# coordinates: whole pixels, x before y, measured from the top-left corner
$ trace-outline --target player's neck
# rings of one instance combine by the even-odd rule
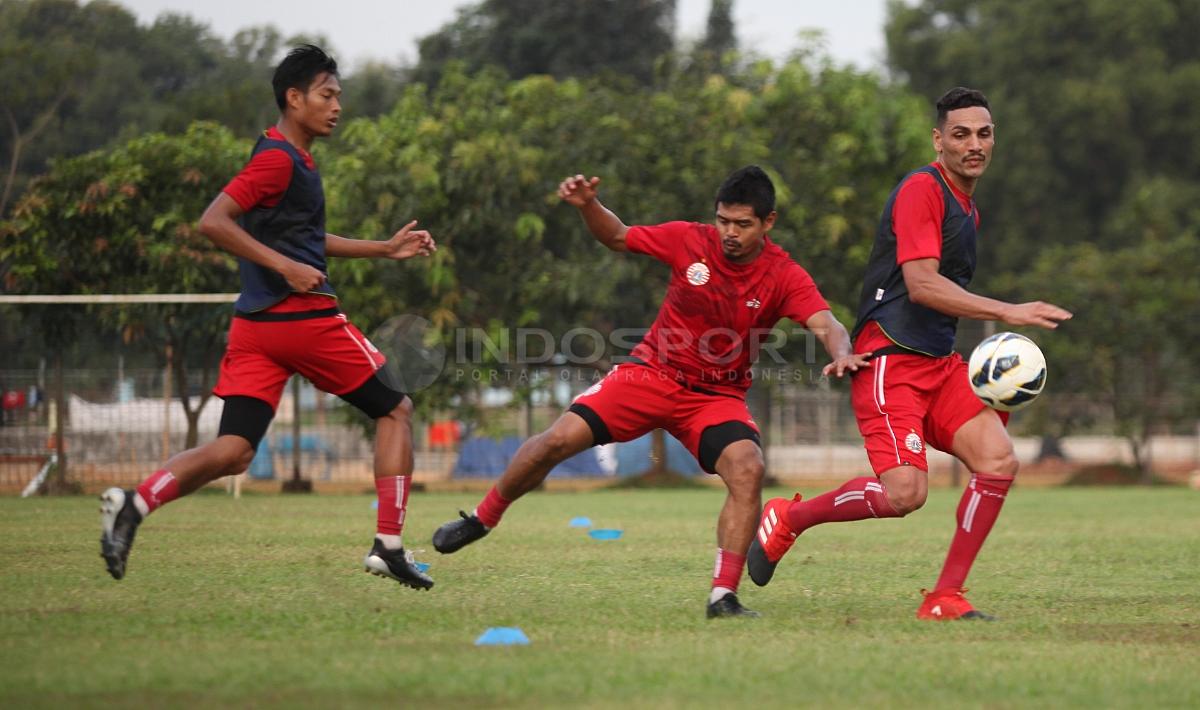
[[[978,182],[978,178],[972,178],[960,175],[948,169],[939,157],[937,164],[938,169],[947,180],[960,192],[969,198],[973,197],[973,193]]]
[[[282,115],[276,125],[276,129],[294,146],[306,152],[311,152],[311,147],[315,137],[306,131],[297,123]]]

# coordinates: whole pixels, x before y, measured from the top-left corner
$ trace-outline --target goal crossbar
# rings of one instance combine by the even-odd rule
[[[0,304],[119,304],[152,303],[232,303],[237,299],[239,293],[209,293],[205,294],[89,294],[73,295],[51,294],[17,295],[0,295]]]

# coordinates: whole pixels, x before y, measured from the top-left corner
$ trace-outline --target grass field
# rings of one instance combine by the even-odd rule
[[[999,623],[925,623],[913,619],[920,588],[933,583],[949,540],[957,492],[934,490],[926,508],[907,519],[825,526],[806,533],[765,590],[745,580],[741,597],[763,619],[707,621],[703,615],[714,546],[713,522],[723,495],[714,490],[534,494],[518,502],[492,536],[450,557],[437,556],[427,542],[434,527],[476,501],[476,494],[414,494],[405,538],[438,582],[432,592],[415,592],[362,572],[360,564],[373,530],[372,498],[197,495],[171,505],[142,525],[125,581],[110,580],[98,555],[95,499],[0,499],[0,707],[358,706],[665,707],[871,706],[894,707],[1200,707],[1200,493],[1178,488],[1021,490],[1015,490],[968,583],[977,606],[1001,617]],[[474,638],[491,626],[520,626],[532,641],[525,647],[475,647]],[[597,526],[624,528],[622,540],[598,543],[566,523],[573,516],[589,516]]]

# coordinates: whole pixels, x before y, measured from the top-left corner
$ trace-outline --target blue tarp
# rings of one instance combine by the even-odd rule
[[[651,468],[650,455],[652,445],[652,434],[647,434],[637,439],[619,444],[617,448],[617,476],[627,476],[640,474]],[[670,434],[665,432],[665,446],[667,457],[667,467],[671,470],[687,475],[696,475],[702,473],[699,464],[683,444]]]
[[[492,478],[500,476],[522,442],[518,437],[509,437],[499,440],[473,436],[463,441],[452,473],[452,477],[473,478]],[[640,474],[650,468],[651,434],[635,440],[618,444],[616,448],[617,464],[617,475],[624,476]],[[562,477],[589,477],[606,475],[593,449],[588,449],[561,463],[552,470],[550,475]],[[698,462],[676,438],[666,434],[667,463],[670,469],[686,475],[696,475],[702,472]]]
[[[474,478],[491,478],[500,476],[523,441],[517,437],[507,437],[498,441],[490,438],[472,437],[463,441],[452,473],[453,477]],[[562,462],[551,471],[550,475],[562,477],[585,477],[605,475],[593,449],[588,449]]]

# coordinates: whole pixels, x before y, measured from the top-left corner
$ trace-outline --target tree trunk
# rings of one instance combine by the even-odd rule
[[[55,442],[56,464],[42,491],[48,495],[70,495],[82,492],[80,484],[69,479],[65,435],[67,397],[66,399],[62,354],[59,350],[55,355],[54,366],[54,381],[56,407],[55,418]]]

